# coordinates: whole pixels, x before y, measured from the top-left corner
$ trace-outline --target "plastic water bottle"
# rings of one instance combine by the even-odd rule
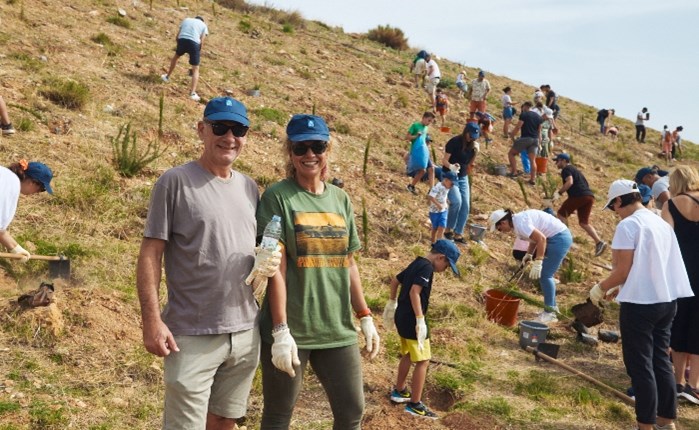
[[[267,250],[272,251],[276,250],[282,230],[281,221],[281,217],[275,214],[265,228],[261,242],[261,248]]]

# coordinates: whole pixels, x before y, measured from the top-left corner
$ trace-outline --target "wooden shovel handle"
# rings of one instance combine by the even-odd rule
[[[68,258],[64,256],[46,256],[42,255],[30,254],[30,259],[36,260],[55,261],[59,261],[68,260]],[[0,257],[7,258],[20,259],[25,256],[21,254],[5,253],[0,253]]]

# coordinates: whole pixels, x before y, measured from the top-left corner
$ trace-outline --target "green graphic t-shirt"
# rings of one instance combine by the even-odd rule
[[[264,192],[257,210],[258,236],[262,235],[265,227],[274,214],[282,217],[282,234],[280,240],[284,246],[287,260],[286,278],[287,296],[287,323],[298,347],[304,349],[319,349],[341,347],[357,343],[357,335],[353,322],[353,314],[350,297],[349,254],[361,248],[356,231],[353,207],[347,194],[338,187],[326,183],[324,192],[318,196],[299,187],[295,181],[286,179],[271,186]],[[272,321],[268,302],[265,297],[262,307],[260,323],[262,338],[269,343],[274,342],[271,335]]]

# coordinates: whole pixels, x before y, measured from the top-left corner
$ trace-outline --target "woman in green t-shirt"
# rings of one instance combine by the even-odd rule
[[[287,157],[287,178],[269,187],[262,196],[257,213],[258,236],[262,235],[265,227],[275,214],[282,217],[282,232],[279,240],[282,247],[282,260],[279,273],[272,277],[261,309],[260,326],[262,341],[261,352],[264,404],[261,429],[288,428],[295,404],[302,386],[304,369],[309,362],[327,394],[334,417],[334,428],[360,429],[364,408],[363,383],[357,333],[354,326],[353,313],[359,320],[371,359],[379,352],[379,337],[364,298],[359,273],[352,253],[360,249],[351,201],[343,190],[327,182],[328,156],[331,146],[328,127],[322,118],[312,115],[295,115],[288,124],[285,153]]]

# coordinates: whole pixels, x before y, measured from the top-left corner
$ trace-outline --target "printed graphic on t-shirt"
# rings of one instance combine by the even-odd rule
[[[349,267],[349,262],[347,256],[347,252],[349,244],[349,237],[346,223],[344,218],[338,214],[334,213],[300,212],[294,212],[294,227],[297,249],[297,266],[313,268],[322,267]]]

